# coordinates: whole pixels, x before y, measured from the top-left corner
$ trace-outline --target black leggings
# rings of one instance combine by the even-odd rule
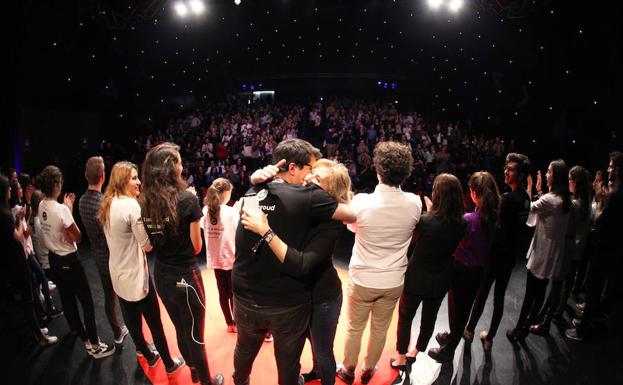
[[[456,261],[453,266],[452,286],[448,294],[448,308],[450,331],[449,339],[444,349],[454,352],[462,337],[464,329],[468,321],[470,315],[470,311],[474,302],[482,278],[483,268],[479,267],[466,266]]]
[[[495,336],[503,315],[505,294],[510,278],[512,271],[512,265],[502,267],[492,268],[487,271],[478,290],[478,293],[474,302],[469,321],[466,327],[467,330],[473,333],[478,322],[482,314],[491,288],[495,281],[493,301],[493,311],[490,325],[487,334],[487,339],[492,340]]]
[[[235,324],[233,317],[233,292],[232,285],[231,270],[214,269],[215,276],[218,290],[219,294],[219,298],[220,306],[226,321],[227,325],[231,325]]]
[[[424,298],[418,295],[403,291],[399,304],[399,316],[397,328],[397,337],[396,348],[399,354],[407,354],[410,340],[412,321],[421,302],[422,304],[422,309],[420,327],[416,348],[420,352],[426,350],[429,341],[433,333],[437,317],[438,311],[445,295],[437,298]]]
[[[516,325],[517,329],[527,329],[530,325],[535,324],[538,320],[538,316],[543,303],[549,279],[541,279],[533,275],[530,270],[527,270],[526,283],[526,289],[524,299],[518,320]]]
[[[99,340],[96,328],[94,305],[88,281],[81,263],[76,252],[63,256],[58,255],[50,251],[49,256],[50,265],[54,276],[55,282],[58,288],[65,316],[68,322],[71,331],[76,333],[81,337],[83,341],[89,340],[92,344],[97,344]],[[84,326],[80,317],[77,301],[81,302],[84,318]]]
[[[151,332],[154,343],[166,367],[169,368],[173,366],[173,362],[171,357],[161,321],[160,311],[157,294],[150,277],[149,282],[149,291],[146,297],[138,301],[127,301],[119,297],[120,304],[124,308],[125,312],[124,316],[131,336],[135,344],[137,351],[142,352],[147,359],[152,359],[153,355],[147,346],[142,329],[142,318],[143,316]]]

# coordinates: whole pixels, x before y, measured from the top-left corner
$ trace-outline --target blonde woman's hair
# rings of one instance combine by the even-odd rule
[[[220,217],[221,196],[224,192],[231,191],[233,187],[232,183],[228,179],[224,178],[216,178],[213,182],[207,191],[206,197],[204,199],[204,205],[208,206],[208,211],[210,219],[210,223],[213,225],[217,224]]]
[[[138,169],[136,165],[130,162],[124,161],[116,163],[111,170],[110,179],[104,195],[102,203],[97,215],[97,218],[104,228],[109,228],[110,208],[113,198],[121,196],[127,196],[127,186],[131,178],[131,174],[132,170],[136,170],[138,173]]]
[[[327,159],[318,159],[312,166],[313,169],[321,168],[325,168],[329,170],[328,175],[322,180],[326,181],[325,191],[339,203],[349,203],[352,195],[351,188],[351,179],[347,168],[342,164],[336,161]]]

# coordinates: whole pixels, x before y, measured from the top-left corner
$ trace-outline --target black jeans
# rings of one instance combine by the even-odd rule
[[[433,298],[424,298],[416,294],[403,291],[399,304],[399,317],[397,327],[397,335],[396,348],[399,354],[407,354],[410,341],[412,323],[421,302],[422,304],[422,312],[421,317],[420,330],[417,341],[416,348],[419,351],[425,351],[434,330],[435,324],[439,309],[445,295],[441,297]]]
[[[189,367],[196,369],[200,381],[210,382],[211,378],[207,358],[204,342],[205,298],[203,282],[200,271],[197,265],[180,267],[161,264],[156,261],[154,269],[155,285],[159,295],[175,327],[179,350]],[[176,284],[183,280],[194,289],[184,287],[178,288]]]
[[[215,276],[218,290],[219,294],[219,303],[226,321],[227,325],[231,325],[235,324],[233,317],[233,292],[232,285],[231,270],[214,269]]]
[[[311,309],[311,302],[287,307],[279,307],[261,306],[249,303],[234,296],[234,312],[237,325],[237,341],[234,354],[234,371],[233,378],[236,385],[245,385],[249,383],[249,378],[254,360],[263,343],[266,332],[270,331],[274,338],[274,351],[278,373],[278,384],[283,385],[298,385],[300,366],[300,358],[304,345],[309,325]]]
[[[450,329],[450,334],[448,342],[444,349],[448,350],[453,353],[458,345],[463,335],[464,329],[467,323],[473,303],[482,279],[483,267],[471,267],[455,262],[453,267],[452,286],[448,296],[448,309]]]
[[[147,359],[151,359],[153,355],[147,346],[142,330],[142,317],[144,317],[149,328],[155,345],[166,367],[169,368],[173,366],[173,362],[169,350],[163,327],[161,320],[157,294],[151,279],[149,279],[149,291],[146,297],[138,301],[127,301],[119,297],[120,304],[125,310],[125,318],[131,336],[135,344],[137,351],[142,352]]]
[[[33,297],[35,309],[38,315],[42,316],[52,311],[54,308],[53,302],[50,293],[48,280],[39,262],[33,253],[27,256],[27,260],[31,273],[31,282],[33,289]],[[46,306],[44,308],[39,295],[40,291],[43,295]]]
[[[339,317],[342,305],[342,295],[341,292],[337,298],[321,303],[312,305],[312,311],[309,332],[313,356],[313,370],[320,376],[322,385],[333,385],[335,381],[336,363],[333,348]]]
[[[524,299],[516,327],[518,329],[527,329],[530,325],[535,324],[538,320],[538,315],[543,304],[544,299],[549,279],[540,279],[533,275],[530,270],[527,270],[526,283],[526,287]]]
[[[471,313],[466,329],[471,332],[474,332],[476,326],[482,314],[491,288],[495,281],[495,285],[493,299],[493,311],[491,321],[486,338],[491,341],[495,336],[503,315],[505,294],[510,278],[512,271],[512,265],[500,267],[494,267],[485,272],[484,277],[479,288]]]
[[[93,345],[99,342],[96,326],[94,306],[89,284],[82,265],[78,258],[77,252],[72,253],[64,256],[60,256],[50,251],[49,256],[50,267],[52,271],[60,296],[65,316],[68,322],[71,331],[75,332],[81,337],[83,341],[89,340]],[[84,326],[80,317],[77,301],[79,301],[82,306],[84,318]]]
[[[101,272],[99,273],[102,284],[104,295],[104,307],[106,316],[112,330],[115,338],[119,337],[121,333],[121,327],[117,317],[116,310],[116,304],[117,296],[113,288],[111,278],[109,274],[104,274]]]

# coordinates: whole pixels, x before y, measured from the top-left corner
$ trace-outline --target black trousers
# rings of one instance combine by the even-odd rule
[[[473,304],[482,279],[483,267],[471,267],[455,262],[453,266],[452,286],[448,294],[448,309],[450,329],[450,333],[448,342],[444,349],[454,352],[461,339],[470,314],[471,309]]]
[[[249,384],[249,378],[254,360],[262,346],[266,332],[270,331],[274,338],[274,351],[278,374],[278,384],[283,385],[298,385],[300,366],[300,358],[305,342],[310,320],[311,303],[307,303],[288,307],[275,307],[263,306],[247,303],[234,296],[234,311],[237,324],[237,341],[234,354],[234,372],[233,377],[235,385],[244,385]]]
[[[117,338],[121,335],[121,328],[120,324],[118,320],[116,308],[117,296],[113,288],[111,278],[109,274],[105,274],[100,271],[99,274],[101,281],[103,289],[104,295],[104,307],[106,316],[109,324],[113,332],[114,337]]]
[[[219,294],[219,302],[227,325],[231,325],[235,324],[233,317],[233,291],[231,274],[231,270],[214,269],[215,276],[218,290]]]
[[[399,304],[399,317],[397,327],[397,337],[396,348],[399,354],[407,354],[410,340],[412,321],[415,316],[420,303],[422,303],[422,310],[419,335],[417,340],[416,347],[417,351],[425,351],[429,341],[433,333],[439,309],[445,295],[440,297],[432,298],[424,298],[416,294],[403,291]]]
[[[210,383],[211,379],[204,342],[205,296],[203,283],[200,271],[197,265],[180,267],[164,265],[156,261],[154,270],[155,286],[175,328],[179,349],[188,366],[195,369],[201,381]],[[182,279],[194,289],[176,286]]]
[[[94,306],[89,284],[82,265],[78,258],[77,252],[72,253],[64,256],[60,256],[50,251],[49,256],[50,267],[52,271],[60,296],[65,316],[69,324],[70,330],[76,333],[81,337],[83,341],[89,340],[93,345],[99,342],[96,326]],[[84,325],[80,317],[78,306],[78,300],[82,307],[84,318]]]
[[[490,325],[488,330],[487,339],[492,340],[495,336],[503,315],[505,294],[511,275],[513,266],[509,264],[504,266],[490,268],[485,273],[474,302],[466,329],[471,332],[474,332],[476,326],[483,312],[491,288],[495,282],[493,301],[493,311]]]
[[[538,322],[538,316],[543,303],[549,279],[540,279],[533,275],[531,271],[527,269],[526,284],[526,289],[524,299],[516,327],[518,329],[527,329],[529,326]]]
[[[119,298],[121,306],[125,309],[125,319],[131,336],[138,351],[142,352],[147,359],[154,357],[148,348],[142,330],[142,317],[144,317],[149,328],[155,345],[166,367],[168,368],[173,366],[173,362],[170,354],[161,319],[157,295],[153,284],[150,278],[149,283],[149,291],[146,297],[138,301],[127,301],[120,297]]]

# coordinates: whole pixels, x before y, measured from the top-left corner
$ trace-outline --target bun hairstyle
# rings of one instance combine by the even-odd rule
[[[500,208],[500,196],[498,187],[494,177],[488,172],[481,172],[473,173],[469,181],[469,188],[475,193],[478,198],[478,203],[477,208],[479,213],[481,224],[483,227],[486,238],[490,238],[493,234],[499,220]]]
[[[216,178],[213,182],[207,191],[206,197],[204,199],[204,203],[208,208],[208,213],[210,218],[210,222],[212,225],[216,225],[220,217],[220,207],[222,203],[221,198],[222,194],[233,189],[233,185],[228,179],[224,178]]]

